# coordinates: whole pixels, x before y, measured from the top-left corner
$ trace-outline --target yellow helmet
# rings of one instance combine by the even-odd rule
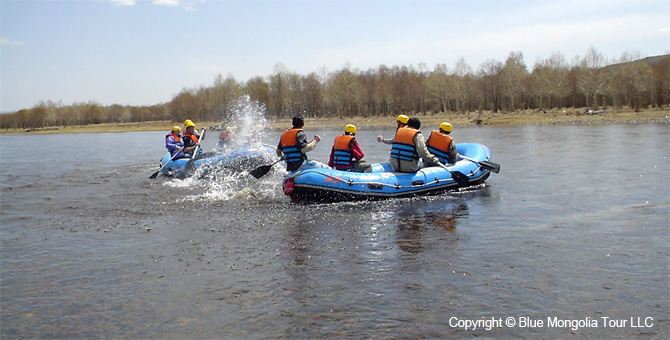
[[[180,127],[175,125],[174,127],[173,125],[172,132],[181,132],[181,128]]]
[[[184,124],[185,128],[193,126],[194,128],[195,126],[195,124],[189,119],[188,119],[184,121]]]
[[[357,131],[357,127],[351,124],[347,124],[345,128],[345,133],[351,133],[355,135]]]
[[[397,117],[397,121],[403,124],[407,124],[409,119],[409,117],[405,115],[400,115]]]
[[[446,132],[452,133],[453,127],[450,123],[444,122],[440,124],[440,129]]]

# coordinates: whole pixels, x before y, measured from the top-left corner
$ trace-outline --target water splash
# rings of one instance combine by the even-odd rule
[[[247,94],[241,97],[229,107],[227,115],[222,116],[222,121],[220,125],[222,129],[217,146],[217,151],[222,152],[227,152],[250,146],[258,147],[262,147],[262,141],[269,131],[269,125],[265,117],[266,109],[264,105],[252,100]],[[233,131],[234,137],[231,142],[226,143],[221,140],[221,135],[227,133],[229,129]]]
[[[202,193],[181,198],[181,200],[213,202],[235,200],[264,201],[285,200],[281,187],[282,178],[287,173],[280,166],[274,167],[272,171],[262,178],[257,179],[250,175],[249,171],[259,166],[271,163],[277,159],[276,153],[263,151],[259,156],[233,163],[229,163],[224,167],[209,168],[205,167],[198,168],[192,176],[179,180],[168,181],[165,185],[177,188],[200,188]],[[227,133],[229,127],[234,133],[234,138],[224,143],[218,135],[219,141],[215,149],[216,153],[231,153],[244,147],[253,147],[262,150],[266,149],[262,141],[271,128],[265,118],[265,107],[261,104],[252,100],[246,95],[239,98],[228,110],[230,114],[222,118],[221,127],[221,133]]]

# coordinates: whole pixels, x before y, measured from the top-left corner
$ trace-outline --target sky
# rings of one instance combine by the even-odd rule
[[[278,64],[286,70],[303,75],[337,71],[346,67],[364,71],[382,66],[425,66],[429,71],[441,63],[452,69],[461,57],[474,71],[489,60],[504,62],[512,52],[521,52],[529,72],[535,63],[559,51],[568,62],[584,57],[592,47],[608,60],[618,59],[625,51],[645,57],[670,53],[670,0],[481,0],[367,0],[300,0],[263,0],[249,1],[215,0],[0,0],[0,112],[12,112],[48,101],[68,105],[93,101],[102,105],[152,105],[168,102],[184,89],[212,86],[218,74],[242,82],[257,76],[266,77],[275,73]]]

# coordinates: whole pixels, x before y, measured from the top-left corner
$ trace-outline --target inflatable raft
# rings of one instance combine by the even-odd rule
[[[195,159],[189,167],[190,158],[180,158],[175,160],[171,160],[171,156],[168,152],[160,161],[161,173],[167,176],[185,176],[195,169],[200,168],[214,169],[225,168],[244,170],[262,163],[270,157],[276,157],[275,150],[272,146],[265,145],[261,147],[247,147],[241,148],[232,152],[203,157]]]
[[[291,173],[284,178],[283,187],[285,194],[296,200],[328,202],[351,200],[362,200],[421,195],[425,195],[484,183],[492,171],[497,173],[501,167],[497,164],[490,161],[491,157],[489,149],[484,145],[473,143],[462,143],[457,145],[457,151],[461,156],[456,163],[445,168],[436,166],[423,168],[414,173],[406,173],[392,172],[389,163],[373,164],[371,173],[360,173],[343,171],[332,169],[313,168]]]

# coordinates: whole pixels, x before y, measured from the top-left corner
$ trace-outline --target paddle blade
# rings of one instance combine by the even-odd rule
[[[488,161],[480,161],[479,164],[484,168],[495,173],[499,173],[500,169],[500,164]]]
[[[469,180],[468,176],[467,176],[461,172],[457,171],[451,171],[452,179],[454,179],[459,185],[464,186],[468,184],[469,182]]]
[[[272,167],[272,165],[265,165],[260,167],[259,167],[251,171],[250,174],[257,179],[263,176],[269,172]]]
[[[154,172],[149,178],[149,179],[153,179],[156,178],[160,171],[161,170]]]

